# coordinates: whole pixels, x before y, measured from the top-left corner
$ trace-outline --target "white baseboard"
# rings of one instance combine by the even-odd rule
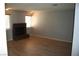
[[[72,43],[72,41],[64,40],[58,39],[54,37],[53,38],[46,36],[37,35],[31,34],[31,36],[34,36],[42,38],[47,38],[48,39],[60,41]]]

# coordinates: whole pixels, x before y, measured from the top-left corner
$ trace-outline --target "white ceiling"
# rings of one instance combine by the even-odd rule
[[[16,10],[29,11],[30,10],[31,11],[44,10],[50,10],[54,11],[59,10],[73,10],[74,8],[74,4],[72,3],[55,3],[57,4],[53,3],[7,3],[6,6],[6,8],[13,8],[11,9]]]

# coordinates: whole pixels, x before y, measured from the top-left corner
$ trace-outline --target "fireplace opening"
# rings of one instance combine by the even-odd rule
[[[27,37],[27,32],[26,27],[26,23],[16,23],[14,24],[13,25],[13,40],[17,40],[22,39]]]

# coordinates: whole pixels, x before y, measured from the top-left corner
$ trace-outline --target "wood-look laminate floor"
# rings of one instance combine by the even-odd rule
[[[69,43],[58,41],[48,39],[44,38],[35,37],[31,37],[27,39],[25,39],[14,41],[9,41],[8,44],[8,55],[11,56],[70,56],[71,54],[71,43]]]

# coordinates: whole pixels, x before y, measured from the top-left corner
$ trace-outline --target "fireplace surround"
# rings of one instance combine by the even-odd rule
[[[26,27],[26,23],[17,23],[13,24],[13,40],[19,40],[27,37],[27,32]]]

